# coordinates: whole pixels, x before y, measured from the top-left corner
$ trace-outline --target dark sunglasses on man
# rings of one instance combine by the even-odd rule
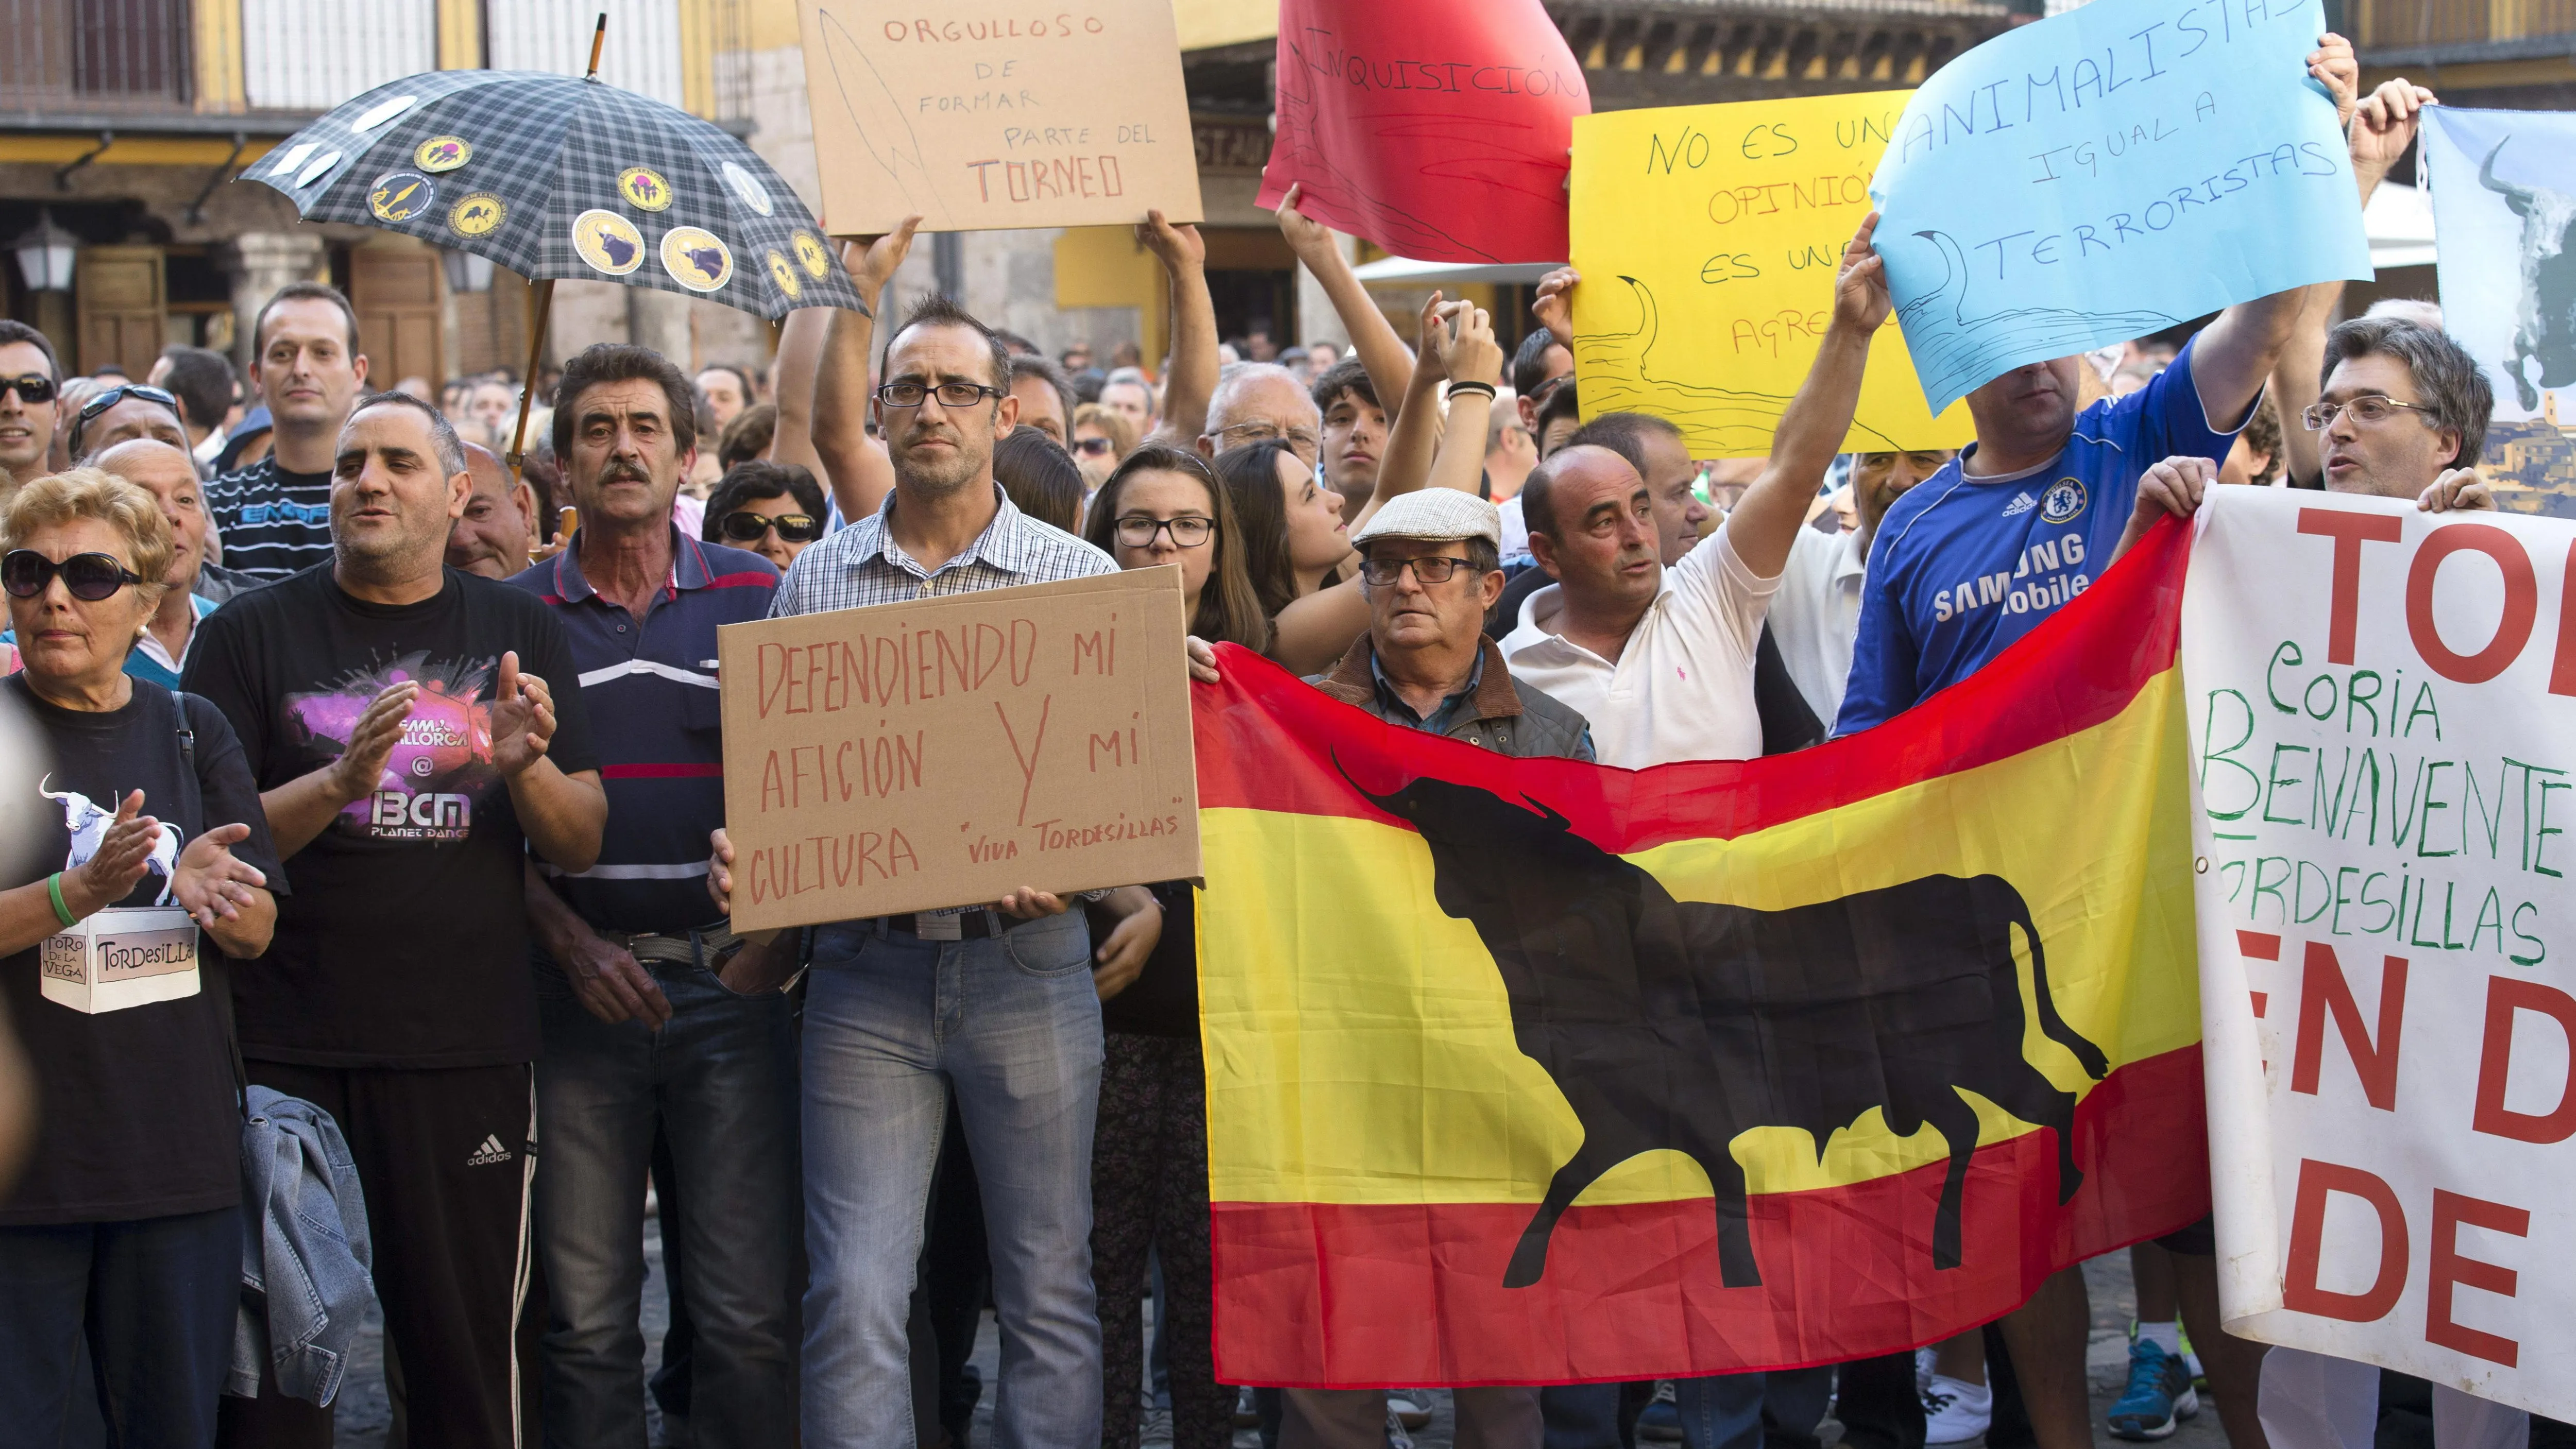
[[[100,391],[83,402],[69,432],[68,447],[74,457],[80,456],[82,436],[89,422],[112,408],[131,395],[168,408],[175,418],[183,419],[178,399],[166,389],[146,384],[125,383]]]
[[[10,378],[0,378],[0,393],[14,391],[25,405],[38,405],[53,402],[58,393],[58,385],[46,376],[29,373]]]
[[[32,549],[20,548],[0,557],[0,585],[14,598],[34,598],[42,595],[58,574],[73,598],[91,603],[107,600],[125,586],[142,583],[142,578],[123,566],[114,556],[103,552],[78,553],[58,563]]]
[[[823,531],[821,521],[804,513],[783,514],[771,517],[748,511],[738,511],[725,515],[719,529],[728,542],[748,544],[757,542],[774,527],[782,541],[788,543],[809,543],[819,538]]]

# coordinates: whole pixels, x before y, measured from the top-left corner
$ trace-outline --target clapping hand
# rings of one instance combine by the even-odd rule
[[[556,717],[546,682],[537,676],[521,674],[515,650],[502,655],[497,691],[490,707],[493,763],[505,777],[516,777],[544,758],[556,727]]]
[[[332,767],[333,795],[344,801],[362,800],[379,789],[391,752],[402,739],[410,711],[421,689],[417,681],[404,681],[388,686],[377,694],[352,728],[346,748]]]
[[[136,789],[119,802],[115,818],[107,828],[96,851],[81,867],[64,875],[61,885],[65,900],[75,915],[84,917],[126,898],[143,876],[161,836],[161,824],[153,817],[140,814],[145,794]]]
[[[266,884],[263,873],[232,855],[230,846],[250,837],[249,826],[237,823],[211,827],[191,841],[178,857],[172,884],[172,896],[200,926],[208,928],[239,919],[239,908],[253,904],[253,892]]]

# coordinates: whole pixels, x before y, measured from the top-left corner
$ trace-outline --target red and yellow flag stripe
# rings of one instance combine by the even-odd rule
[[[1376,722],[1241,652],[1227,656],[1224,685],[1200,689],[1196,722],[1206,876],[1199,933],[1216,1263],[1218,1376],[1226,1382],[1349,1386],[1550,1382],[1680,1376],[1846,1360],[1930,1342],[2011,1310],[2057,1267],[2191,1223],[2207,1211],[2182,693],[2174,654],[2187,531],[2168,527],[1988,669],[1879,729],[1791,756],[1629,772],[1556,760],[1517,761]],[[1590,1186],[1558,1225],[1541,1282],[1504,1288],[1505,1265],[1556,1169],[1583,1141],[1583,1128],[1549,1074],[1517,1045],[1504,980],[1473,926],[1442,911],[1423,838],[1361,795],[1351,776],[1380,791],[1426,776],[1546,804],[1582,838],[1647,870],[1673,898],[1777,911],[1935,875],[2000,875],[2019,890],[2039,927],[2057,1008],[2111,1063],[2100,1082],[2037,1028],[2024,954],[2025,1057],[2056,1086],[2078,1093],[2074,1154],[2086,1178],[2071,1202],[2058,1203],[2055,1137],[1968,1093],[1982,1128],[1964,1196],[1961,1266],[1936,1270],[1928,1243],[1949,1150],[1931,1127],[1899,1138],[1872,1109],[1816,1144],[1804,1129],[1760,1125],[1735,1138],[1764,1282],[1736,1289],[1720,1283],[1710,1182],[1677,1151],[1645,1151]]]

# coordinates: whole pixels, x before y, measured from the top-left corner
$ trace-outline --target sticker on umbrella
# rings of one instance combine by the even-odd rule
[[[424,141],[414,151],[414,165],[424,173],[439,174],[460,168],[472,159],[473,149],[469,142],[457,135],[439,135]]]
[[[470,238],[486,236],[497,230],[507,218],[508,206],[502,198],[490,192],[473,192],[460,199],[451,210],[448,220],[449,228],[459,235]]]
[[[666,272],[684,287],[700,293],[717,291],[730,280],[733,270],[733,261],[730,251],[719,237],[704,229],[692,226],[680,226],[665,232],[659,246],[661,262]]]
[[[766,253],[766,264],[772,279],[779,291],[792,301],[801,296],[801,285],[792,266],[784,255],[774,248]]]
[[[722,163],[721,170],[726,180],[745,204],[765,218],[774,214],[774,201],[764,184],[748,170],[735,161],[727,160]]]
[[[798,262],[810,276],[820,280],[828,274],[829,254],[822,242],[810,233],[800,230],[793,234],[793,245]]]
[[[436,202],[436,185],[426,176],[414,171],[402,170],[381,175],[370,190],[368,201],[370,210],[376,218],[390,224],[405,222],[428,211]]]
[[[585,263],[595,270],[608,275],[623,276],[635,271],[644,258],[645,248],[641,234],[634,225],[623,217],[602,209],[582,211],[573,221],[571,237],[575,251]]]
[[[650,168],[638,165],[625,168],[618,175],[618,192],[631,204],[646,211],[663,211],[672,205],[673,192],[663,176]]]

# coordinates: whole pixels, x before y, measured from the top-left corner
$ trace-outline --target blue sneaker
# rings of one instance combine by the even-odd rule
[[[2106,1415],[2108,1429],[2117,1438],[2141,1441],[2161,1440],[2174,1434],[2179,1421],[2195,1416],[2200,1408],[2188,1368],[2180,1356],[2168,1354],[2156,1344],[2142,1339],[2130,1345],[2130,1370],[2125,1390]]]
[[[1672,1381],[1657,1381],[1653,1398],[1640,1414],[1635,1427],[1635,1435],[1638,1440],[1662,1443],[1680,1442],[1684,1436],[1678,1415],[1676,1390]]]

